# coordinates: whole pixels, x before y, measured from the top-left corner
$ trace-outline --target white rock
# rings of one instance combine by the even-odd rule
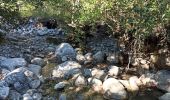
[[[26,94],[23,95],[23,100],[33,100],[33,99],[30,95],[26,93]]]
[[[98,79],[94,78],[88,78],[88,83],[92,86],[93,90],[97,92],[101,92],[103,89],[102,85],[102,81]]]
[[[31,61],[32,64],[38,65],[42,67],[46,65],[46,62],[41,58],[35,57],[37,58],[33,58]]]
[[[84,56],[81,54],[77,54],[76,59],[79,63],[84,63],[85,59],[86,60]]]
[[[119,67],[115,66],[110,66],[109,69],[108,74],[111,76],[117,76],[118,75],[120,70]]]
[[[92,77],[94,77],[103,81],[106,75],[107,74],[103,71],[105,70],[101,70],[94,68],[93,68],[91,72],[92,73]]]
[[[54,89],[59,90],[64,89],[64,87],[69,83],[65,82],[60,82],[56,84],[54,88]]]
[[[126,92],[124,87],[119,81],[114,78],[107,78],[109,79],[105,80],[103,84],[104,98],[109,99],[122,100],[127,98],[127,92]]]
[[[87,85],[87,81],[84,76],[80,75],[79,75],[75,81],[75,86],[86,86]]]
[[[65,62],[59,65],[54,69],[52,73],[53,77],[62,78],[66,77],[64,78],[66,78],[71,76],[79,72],[80,72],[81,65],[76,62],[72,61],[69,61]]]

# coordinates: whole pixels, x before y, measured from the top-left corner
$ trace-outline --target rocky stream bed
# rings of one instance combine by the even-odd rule
[[[53,29],[49,29],[46,27],[42,27],[40,28],[35,26],[33,21],[29,21],[28,23],[22,26],[12,30],[7,34],[6,34],[5,38],[0,45],[0,100],[106,100],[159,100],[170,100],[170,70],[149,70],[149,60],[144,59],[140,58],[136,58],[137,64],[131,62],[129,70],[126,70],[126,66],[120,65],[119,62],[119,56],[120,50],[118,45],[117,40],[109,37],[105,37],[98,39],[92,39],[88,41],[87,46],[90,50],[85,52],[78,48],[73,47],[71,43],[67,43],[65,37],[65,33],[59,28]],[[137,65],[139,67],[133,67]],[[50,40],[54,39],[54,41]]]

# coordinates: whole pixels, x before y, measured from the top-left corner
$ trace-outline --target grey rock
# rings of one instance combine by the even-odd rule
[[[167,93],[162,96],[158,98],[160,99],[158,100],[170,100],[170,93]]]
[[[74,61],[69,61],[65,62],[59,65],[54,69],[52,73],[53,77],[62,78],[66,77],[65,78],[72,76],[74,74],[78,73],[80,71],[81,65]]]
[[[59,98],[59,100],[67,100],[67,98],[66,94],[61,94]]]
[[[161,70],[157,72],[155,76],[155,79],[158,84],[157,83],[157,88],[158,88],[165,91],[170,92],[170,83],[169,85],[170,81],[170,71],[166,70]]]
[[[72,46],[68,43],[62,43],[56,47],[55,55],[59,60],[59,62],[63,60],[63,59],[61,58],[66,57],[67,60],[74,60],[76,57],[76,52]],[[64,59],[64,61],[65,61],[65,60]]]
[[[27,62],[26,63],[25,59],[21,58],[9,58],[4,60],[3,59],[0,63],[0,66],[3,68],[5,68],[11,71],[17,68],[18,67],[22,67],[26,66]]]
[[[105,55],[102,51],[98,51],[94,56],[93,54],[94,61],[97,63],[102,63],[104,61],[104,57]]]
[[[16,82],[13,84],[15,89],[16,90],[21,93],[25,93],[29,88],[27,81],[26,83]]]
[[[0,87],[8,87],[9,86],[7,82],[4,80],[0,80]]]
[[[39,87],[41,82],[39,82],[41,81],[37,79],[35,80],[34,80],[30,82],[29,81],[29,86],[33,89],[35,89]]]
[[[38,65],[42,67],[46,65],[46,62],[41,58],[35,57],[37,58],[33,58],[31,61],[32,64]]]
[[[41,70],[41,66],[32,64],[29,64],[27,69],[31,71],[38,76],[39,75],[40,75]]]
[[[93,54],[92,53],[89,53],[85,54],[85,59],[86,59],[84,63],[85,64],[91,63],[93,60]]]
[[[10,100],[21,100],[22,99],[22,95],[16,91],[14,90],[10,90],[9,93],[9,97],[8,95],[9,99]]]
[[[86,86],[87,85],[87,81],[84,76],[80,75],[79,75],[75,81],[75,86]]]
[[[7,96],[8,98],[9,92],[9,87],[0,87],[0,99],[2,100],[6,100]]]
[[[60,82],[56,84],[54,88],[54,89],[59,90],[65,89],[63,88],[69,83],[65,82]]]
[[[111,99],[122,100],[127,98],[127,93],[124,87],[119,81],[114,78],[107,78],[109,79],[105,80],[103,84],[104,98],[109,99]]]
[[[6,69],[2,69],[1,72],[1,73],[3,76],[3,77],[7,75],[9,72],[10,74],[10,71]]]
[[[89,69],[85,68],[84,70],[83,68],[83,76],[86,77],[91,77],[92,76],[91,69]]]

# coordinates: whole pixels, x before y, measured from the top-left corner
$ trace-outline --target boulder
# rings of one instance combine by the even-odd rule
[[[105,55],[102,51],[98,51],[94,56],[93,54],[94,61],[97,63],[102,63],[104,60]]]
[[[76,59],[76,52],[72,46],[68,43],[62,43],[56,47],[55,56],[58,58],[59,62],[62,61],[72,60]]]
[[[3,68],[7,69],[11,71],[19,67],[25,67],[27,63],[25,60],[26,59],[20,58],[7,58],[9,59],[5,59],[1,61],[0,60],[0,64],[1,68]]]
[[[170,92],[170,71],[168,70],[161,70],[157,72],[155,76],[155,79],[158,84],[157,83],[157,88],[158,88],[167,92]]]
[[[55,68],[52,73],[53,77],[60,78],[69,78],[73,75],[79,72],[80,72],[81,65],[78,63],[74,61],[67,61],[61,64],[56,67]]]
[[[21,100],[22,99],[22,95],[15,90],[10,90],[9,93],[9,97],[8,95],[9,99],[10,100]]]
[[[107,78],[109,79],[105,80],[103,84],[104,98],[109,99],[122,100],[127,98],[127,93],[124,87],[119,81],[114,78]]]
[[[9,87],[0,87],[0,100],[6,100],[9,94]]]
[[[110,66],[109,68],[108,75],[113,76],[117,76],[120,72],[120,68],[116,66]]]
[[[32,64],[29,64],[27,69],[31,71],[38,76],[39,75],[40,75],[41,70],[41,66]]]
[[[158,100],[170,100],[170,93],[167,93],[162,96],[158,98],[160,99]]]

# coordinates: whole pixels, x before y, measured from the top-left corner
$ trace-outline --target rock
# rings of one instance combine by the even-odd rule
[[[59,90],[59,91],[64,89],[64,87],[69,83],[65,82],[60,82],[55,85],[54,89]]]
[[[60,61],[58,62],[62,61],[63,57],[65,57],[67,61],[68,60],[74,60],[76,57],[76,52],[72,46],[70,44],[66,43],[62,43],[56,47],[55,55]]]
[[[67,61],[59,65],[54,69],[52,73],[53,77],[60,78],[65,78],[63,77],[67,78],[79,72],[80,72],[81,65],[74,61]]]
[[[1,56],[0,57],[0,62],[8,58]]]
[[[94,61],[97,63],[102,63],[104,60],[105,55],[102,51],[98,51],[94,56],[93,54]]]
[[[96,92],[101,92],[103,89],[102,85],[102,81],[96,78],[88,78],[88,82],[91,86],[92,85],[93,90]]]
[[[14,90],[10,90],[9,94],[8,98],[9,96],[9,100],[21,100],[22,99],[22,95],[16,91]]]
[[[170,100],[170,93],[167,93],[162,96],[158,98],[160,99],[158,100]]]
[[[101,70],[94,68],[93,68],[91,72],[92,73],[92,77],[94,77],[103,81],[106,75],[107,74],[103,71],[105,70]]]
[[[38,76],[40,75],[41,70],[41,66],[32,64],[29,64],[27,69],[31,71]]]
[[[108,55],[107,60],[109,63],[113,64],[117,64],[119,60],[118,59],[118,54],[116,53],[112,53]]]
[[[92,63],[93,59],[92,53],[89,53],[85,54],[85,59],[86,59],[84,63],[85,65],[88,64]]]
[[[80,64],[83,64],[86,59],[85,58],[82,54],[77,54],[76,59]]]
[[[122,100],[127,98],[127,92],[126,92],[124,87],[119,81],[114,78],[107,78],[109,79],[105,80],[103,84],[104,98],[109,99],[111,99]]]
[[[0,87],[0,99],[2,100],[6,100],[9,94],[9,87]]]
[[[9,86],[7,82],[4,80],[0,80],[0,87],[8,87]]]
[[[83,76],[87,78],[87,77],[91,77],[92,76],[91,69],[89,69],[85,68],[84,70],[83,68]]]
[[[34,93],[32,97],[33,99],[34,100],[42,100],[42,94],[40,93]]]
[[[23,100],[33,100],[33,99],[30,95],[26,93],[26,94],[23,95]]]
[[[2,60],[0,63],[1,68],[5,68],[11,71],[17,68],[18,67],[25,67],[27,63],[25,60],[26,59],[20,58],[7,58],[9,59]]]
[[[165,91],[170,92],[170,71],[166,70],[161,70],[157,72],[155,76],[156,83],[157,82],[158,82],[157,87],[158,88]]]
[[[87,85],[87,81],[84,76],[80,75],[79,75],[75,81],[75,86],[86,86]]]
[[[39,79],[35,80],[34,80],[30,82],[29,81],[29,86],[33,89],[35,89],[39,87],[41,82],[40,81]]]
[[[147,64],[143,64],[140,66],[144,69],[147,69],[148,70],[150,66]]]
[[[32,59],[31,62],[33,64],[38,65],[42,67],[46,65],[46,62],[41,58],[35,57],[37,58]]]
[[[166,60],[166,66],[170,67],[170,57],[167,57]]]
[[[140,61],[140,62],[142,65],[147,64],[147,61],[143,59],[141,60]]]
[[[113,76],[117,76],[118,75],[120,71],[119,67],[115,66],[110,66],[109,68],[108,75]]]
[[[120,83],[123,84],[124,87],[129,91],[131,91],[131,87],[129,81],[130,80],[119,80]]]
[[[61,94],[59,98],[59,100],[67,100],[67,98],[66,94]]]
[[[6,69],[2,69],[1,72],[1,73],[3,76],[3,77],[7,75],[9,72],[10,74],[10,71]]]
[[[139,80],[137,76],[134,76],[129,78],[129,82],[131,89],[130,87],[130,91],[134,92],[135,91],[139,91],[139,87],[137,87],[141,85],[141,81]]]
[[[18,68],[7,74],[4,78],[4,79],[10,86],[14,87],[14,89],[21,93],[25,93],[30,87],[29,85],[31,84],[36,85],[34,86],[30,86],[32,87],[36,87],[38,83],[36,80],[35,82],[33,81],[38,79],[39,78],[35,76],[37,75],[32,74],[34,73],[30,71],[24,67],[19,67],[21,68]],[[36,82],[36,84],[32,84],[35,83]]]

